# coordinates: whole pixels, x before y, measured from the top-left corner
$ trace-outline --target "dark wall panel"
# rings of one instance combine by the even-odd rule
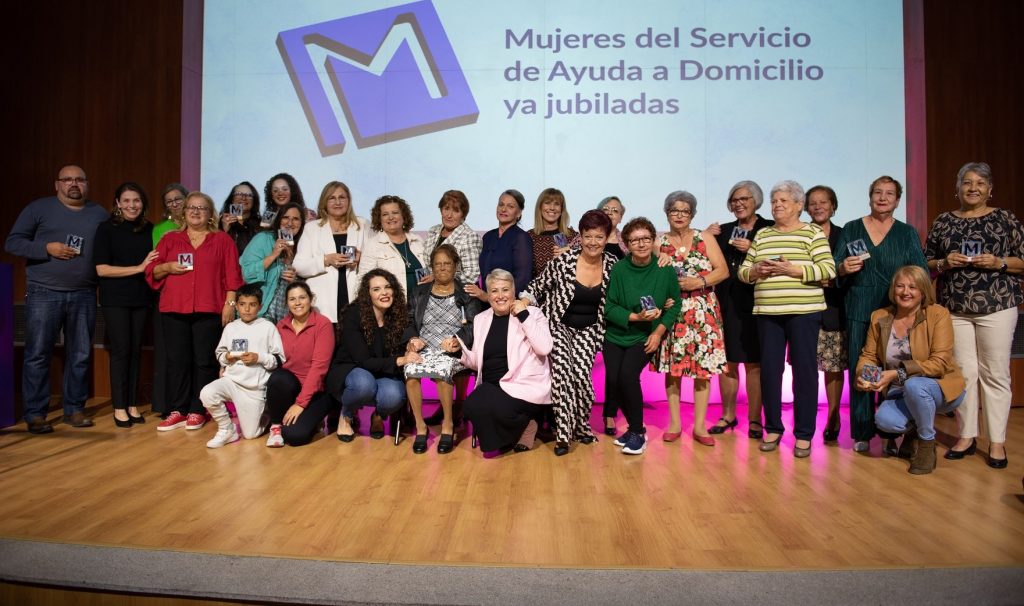
[[[4,166],[11,170],[5,202],[0,208],[0,232],[5,238],[22,207],[37,197],[53,194],[56,174],[62,164],[80,164],[88,174],[91,199],[110,209],[114,189],[123,180],[136,180],[147,190],[151,202],[150,219],[158,219],[159,192],[166,183],[179,180],[181,162],[182,2],[173,0],[72,0],[60,1],[15,2],[6,8],[3,48],[5,79],[4,110],[0,115],[7,144],[4,148]],[[15,263],[15,297],[19,302],[24,296],[24,267],[21,260],[0,251],[0,262]]]

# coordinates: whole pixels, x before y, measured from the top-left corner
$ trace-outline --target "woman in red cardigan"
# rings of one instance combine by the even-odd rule
[[[308,444],[323,419],[334,405],[333,401],[324,391],[324,379],[330,365],[335,343],[334,327],[330,319],[315,310],[314,297],[308,284],[300,280],[288,284],[285,297],[289,312],[277,325],[282,341],[286,360],[281,368],[274,371],[268,380],[266,410],[271,422],[267,447],[298,446]]]
[[[161,292],[159,307],[167,361],[166,382],[166,402],[169,414],[156,428],[160,431],[169,431],[183,426],[190,431],[200,429],[206,422],[205,412],[199,397],[200,389],[218,377],[219,366],[214,353],[220,338],[222,327],[235,318],[235,291],[243,284],[236,247],[232,239],[219,229],[213,201],[207,194],[193,191],[185,198],[184,226],[179,231],[168,232],[159,242],[156,249],[158,256],[145,268],[146,279],[152,288]]]

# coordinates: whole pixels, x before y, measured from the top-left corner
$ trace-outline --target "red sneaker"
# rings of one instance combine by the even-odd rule
[[[177,411],[172,411],[165,420],[158,424],[157,429],[159,431],[169,431],[186,425],[187,419],[185,415]]]
[[[206,424],[207,420],[205,414],[199,413],[190,413],[187,417],[186,426],[185,424],[186,430],[197,430],[202,428]]]

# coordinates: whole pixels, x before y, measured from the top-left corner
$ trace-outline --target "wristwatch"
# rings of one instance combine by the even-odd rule
[[[1003,257],[1001,266],[999,270],[999,271],[1004,273],[1006,272],[1008,268],[1008,264],[1006,258],[1007,257]]]

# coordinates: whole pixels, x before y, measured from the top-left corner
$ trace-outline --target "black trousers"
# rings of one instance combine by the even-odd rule
[[[204,386],[217,379],[219,374],[219,364],[216,359],[215,352],[222,330],[220,313],[197,313],[189,314],[167,313],[162,316],[163,335],[166,354],[166,412],[177,411],[183,414],[194,413],[204,414],[205,410],[199,398],[200,391]]]
[[[781,315],[758,315],[757,320],[761,349],[761,386],[765,420],[764,428],[767,433],[780,434],[785,432],[781,412],[781,396],[787,343],[793,372],[793,393],[794,437],[803,440],[810,440],[814,437],[818,402],[818,374],[816,356],[818,334],[820,327],[820,312],[803,314]]]
[[[603,346],[603,354],[605,366],[606,387],[604,416],[615,416],[616,403],[622,411],[628,423],[628,430],[637,433],[644,433],[643,410],[643,395],[640,383],[640,376],[644,368],[650,361],[651,355],[644,352],[644,343],[628,347],[619,346],[606,340]]]
[[[300,446],[309,444],[323,420],[331,411],[341,407],[330,396],[323,392],[317,392],[311,399],[309,403],[292,425],[282,425],[282,437],[289,446]],[[281,424],[285,413],[294,403],[302,387],[297,377],[290,371],[284,368],[278,368],[270,374],[266,388],[266,411],[272,424]]]
[[[510,396],[498,386],[490,383],[481,382],[477,384],[465,401],[463,414],[472,423],[482,451],[493,451],[515,446],[530,420],[541,421],[546,411],[550,410],[551,406],[535,404]]]
[[[113,408],[123,410],[137,405],[137,397],[142,339],[149,307],[122,307],[108,306],[102,308],[106,327],[106,345],[109,351],[111,397]]]

